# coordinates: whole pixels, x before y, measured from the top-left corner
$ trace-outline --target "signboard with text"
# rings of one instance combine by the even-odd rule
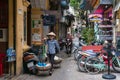
[[[91,14],[89,15],[88,16],[88,17],[91,23],[92,22],[101,22],[102,20],[102,15],[100,14]]]

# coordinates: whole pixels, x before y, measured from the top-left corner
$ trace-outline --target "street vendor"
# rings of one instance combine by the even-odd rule
[[[51,75],[53,69],[54,59],[56,52],[56,48],[58,52],[60,52],[60,48],[57,40],[55,40],[56,34],[54,32],[50,32],[49,34],[48,32],[48,36],[47,34],[48,38],[46,42],[47,48],[47,55],[49,59],[49,63],[50,62],[52,66],[50,72]]]

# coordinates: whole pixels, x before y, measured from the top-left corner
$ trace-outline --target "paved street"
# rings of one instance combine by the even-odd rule
[[[45,74],[41,73],[40,74],[36,76],[36,75],[25,74],[19,75],[21,76],[16,77],[13,79],[11,80],[105,80],[103,79],[102,78],[102,74],[91,75],[83,72],[79,72],[77,67],[76,62],[73,58],[74,57],[67,57],[65,53],[64,55],[63,51],[61,54],[58,54],[62,57],[64,57],[64,60],[61,65],[61,68],[59,68],[55,69],[53,75],[51,76],[49,76],[47,72],[43,73]],[[120,80],[120,74],[117,74],[113,73],[118,77],[114,80]]]

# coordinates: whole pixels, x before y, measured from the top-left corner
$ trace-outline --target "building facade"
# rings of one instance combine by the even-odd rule
[[[0,3],[1,4],[0,11],[0,54],[2,54],[6,55],[7,53],[7,49],[12,48],[15,50],[16,56],[16,60],[14,61],[8,62],[4,59],[3,63],[2,61],[3,73],[10,73],[13,75],[18,75],[22,73],[23,73],[24,69],[23,68],[23,54],[28,47],[35,44],[36,45],[41,45],[43,44],[42,39],[51,31],[55,32],[57,36],[57,39],[59,39],[59,35],[61,35],[59,31],[61,30],[60,25],[61,13],[60,8],[61,10],[61,6],[59,4],[59,0],[53,1],[55,0],[1,0]],[[48,23],[46,25],[46,19],[49,20]],[[54,22],[51,24],[49,21],[50,21]],[[39,35],[35,35],[36,34],[37,34]],[[37,38],[35,37],[37,36]]]

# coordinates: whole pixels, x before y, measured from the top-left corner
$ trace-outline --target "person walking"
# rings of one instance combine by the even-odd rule
[[[66,53],[71,55],[72,49],[72,45],[73,43],[72,39],[73,39],[71,34],[69,33],[71,32],[67,32],[66,41]]]
[[[56,49],[59,53],[60,52],[60,48],[57,40],[55,39],[56,35],[54,32],[49,32],[51,33],[48,33],[47,37],[48,35],[48,39],[46,40],[47,50],[47,55],[49,59],[50,64],[51,62],[51,68],[50,73],[51,75],[53,70],[54,58],[56,53]]]

